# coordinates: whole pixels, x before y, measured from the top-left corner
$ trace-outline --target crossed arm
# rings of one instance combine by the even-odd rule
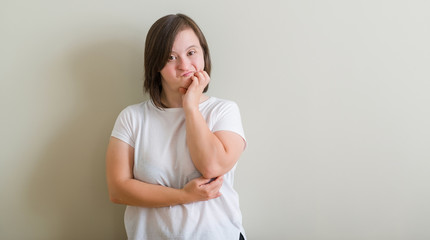
[[[164,207],[189,203],[197,201],[203,201],[215,198],[221,195],[219,191],[222,185],[223,179],[221,177],[210,183],[208,183],[209,180],[202,177],[195,179],[186,184],[183,189],[178,189],[147,183],[134,179],[133,174],[134,148],[122,141],[111,136],[106,156],[106,162],[107,180],[110,199],[114,203],[145,207]]]

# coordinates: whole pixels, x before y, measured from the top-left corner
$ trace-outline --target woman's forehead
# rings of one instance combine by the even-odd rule
[[[172,51],[177,52],[184,51],[188,49],[193,47],[197,47],[200,48],[200,42],[197,36],[194,31],[190,28],[188,28],[179,32],[176,36],[172,47]]]

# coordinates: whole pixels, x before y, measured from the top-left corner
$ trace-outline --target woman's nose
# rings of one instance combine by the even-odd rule
[[[189,59],[185,58],[180,58],[180,60],[178,62],[178,68],[182,70],[188,70],[189,67],[191,63]]]

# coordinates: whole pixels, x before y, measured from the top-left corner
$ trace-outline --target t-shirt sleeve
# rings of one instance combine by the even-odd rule
[[[130,107],[129,107],[125,109],[124,109],[118,116],[113,128],[111,136],[112,136],[121,140],[125,142],[134,148],[135,146],[135,137],[133,133],[133,118],[132,116],[133,112],[132,112]]]
[[[234,102],[228,101],[227,103],[223,104],[223,106],[218,109],[217,117],[212,129],[212,132],[221,131],[231,131],[235,133],[236,133],[242,137],[246,146],[246,140],[242,124],[240,112],[238,105]]]

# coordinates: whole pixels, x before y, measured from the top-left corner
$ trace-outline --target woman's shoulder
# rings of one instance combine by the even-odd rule
[[[214,97],[210,97],[206,102],[201,108],[201,110],[205,111],[204,110],[212,112],[218,112],[231,111],[231,110],[235,111],[239,109],[239,108],[236,102],[232,100],[225,99]]]
[[[135,116],[139,115],[143,115],[148,107],[149,101],[150,100],[147,100],[142,102],[130,105],[126,107],[121,111],[120,115]]]
[[[138,103],[132,104],[127,106],[124,110],[126,109],[131,111],[136,110],[134,111],[143,110],[141,109],[145,107],[144,106],[148,103],[148,100]]]
[[[212,96],[207,100],[208,104],[206,105],[218,106],[222,106],[237,105],[237,103],[236,102],[232,100],[224,99],[216,97],[212,97]]]

